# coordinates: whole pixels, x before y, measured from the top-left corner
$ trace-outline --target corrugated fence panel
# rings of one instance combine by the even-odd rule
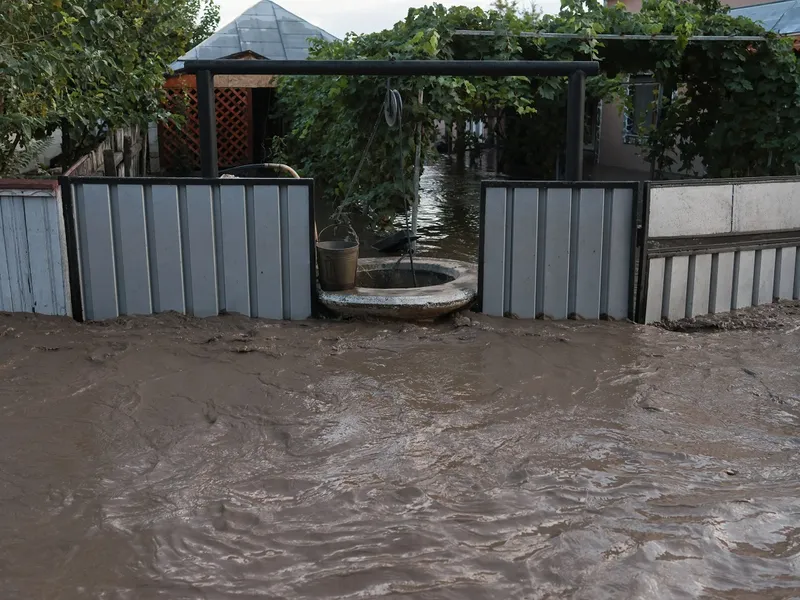
[[[536,243],[539,226],[539,190],[532,188],[521,188],[516,191],[516,199],[512,223],[512,231],[511,238],[517,242],[512,245],[511,260],[511,295],[509,299],[509,308],[513,305],[519,318],[530,319],[536,317],[536,278],[538,255],[538,251]]]
[[[283,261],[281,247],[280,195],[278,186],[258,186],[248,196],[248,238],[251,258],[250,263],[251,289],[251,304],[254,316],[275,319],[282,318],[284,313],[282,286],[275,286],[274,282],[283,280]]]
[[[605,213],[603,189],[588,189],[582,191],[577,200],[578,215],[575,221],[577,225],[576,235],[574,241],[576,248],[575,261],[572,273],[575,289],[575,303],[569,312],[582,316],[583,318],[598,319],[601,312],[601,296],[603,280],[603,229]]]
[[[507,295],[506,282],[506,236],[512,233],[506,231],[507,192],[511,191],[504,188],[489,188],[484,191],[483,234],[480,242],[483,252],[481,264],[482,292],[481,304],[483,312],[490,315],[502,316],[507,312],[505,299]],[[532,237],[537,235],[532,220],[524,225]],[[524,315],[529,310],[527,307],[521,306]]]
[[[111,202],[111,210],[114,236],[120,251],[115,253],[119,309],[121,314],[150,314],[152,310],[147,238],[144,194],[143,187],[138,185],[119,185],[115,191],[112,187]]]
[[[711,288],[709,304],[709,313],[720,313],[732,310],[733,300],[735,257],[735,252],[726,252],[712,255],[712,263]],[[691,316],[695,316],[699,313],[697,313]]]
[[[152,297],[152,308],[155,313],[170,311],[185,313],[186,309],[185,298],[178,189],[176,185],[153,185],[145,189],[150,277]]]
[[[604,224],[604,243],[606,248],[604,261],[604,278],[605,288],[601,303],[601,313],[616,319],[626,318],[632,313],[631,296],[633,264],[632,247],[632,237],[635,233],[637,224],[634,215],[636,200],[633,187],[622,187],[618,188],[606,188],[605,193],[606,226]]]
[[[304,319],[311,316],[313,295],[312,210],[311,182],[307,180],[218,180],[212,181],[127,179],[106,181],[94,179],[72,181],[76,221],[84,318],[95,321],[123,315],[156,313],[171,310],[202,317],[228,312],[275,319]]]
[[[64,225],[60,189],[0,189],[0,310],[12,312],[30,312],[52,315],[70,315],[71,311]]]
[[[630,314],[632,255],[634,232],[635,184],[622,183],[571,185],[543,182],[486,182],[483,191],[481,255],[481,303],[483,312],[495,316],[595,319],[599,317],[628,318]]]
[[[184,283],[186,294],[187,313],[201,318],[219,314],[219,305],[216,257],[216,245],[219,241],[215,239],[213,189],[211,185],[198,184],[185,186],[181,199],[181,223],[184,260]]]
[[[794,291],[796,268],[800,267],[800,263],[796,263],[797,252],[797,248],[779,248],[776,253],[775,284],[773,294],[774,298],[785,299],[798,298]],[[800,284],[800,277],[798,277],[798,284]]]

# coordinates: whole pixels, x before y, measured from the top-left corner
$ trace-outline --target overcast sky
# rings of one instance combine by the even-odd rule
[[[409,7],[417,7],[433,3],[432,1],[398,0],[276,0],[279,5],[315,25],[338,37],[342,37],[348,32],[366,33],[388,28],[406,16]],[[217,0],[221,8],[221,24],[226,24],[254,4],[256,0]],[[437,0],[442,4],[448,6],[464,5],[488,8],[491,4],[491,0]],[[556,12],[560,5],[560,0],[540,0],[537,4],[543,12]]]

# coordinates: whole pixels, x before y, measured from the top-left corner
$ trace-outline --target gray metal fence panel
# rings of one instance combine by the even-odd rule
[[[314,275],[312,182],[308,180],[268,179],[230,179],[208,180],[174,179],[78,179],[72,181],[84,319],[97,320],[126,315],[176,311],[201,317],[227,312],[274,319],[304,319],[312,316]]]
[[[495,316],[595,319],[599,317],[626,318],[631,316],[633,253],[636,223],[635,218],[637,183],[582,183],[493,181],[484,183],[482,194],[480,256],[480,300],[483,312]]]
[[[56,186],[46,189],[0,189],[0,311],[17,312],[31,312],[50,315],[70,315],[71,311],[64,225],[60,192]]]
[[[148,250],[153,313],[172,311],[185,313],[186,309],[181,244],[180,212],[177,185],[151,185],[149,190],[145,187],[147,229],[148,233]]]

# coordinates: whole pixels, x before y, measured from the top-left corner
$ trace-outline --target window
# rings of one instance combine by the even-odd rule
[[[631,76],[627,87],[627,92],[630,98],[629,106],[624,109],[623,116],[623,141],[627,144],[637,144],[643,142],[649,131],[657,125],[658,107],[660,103],[661,86],[649,75]]]

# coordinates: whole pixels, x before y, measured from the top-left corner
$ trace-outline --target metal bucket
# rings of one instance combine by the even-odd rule
[[[355,241],[342,240],[330,241],[317,241],[316,245],[318,261],[319,281],[321,288],[325,291],[341,291],[355,288],[359,249],[359,241],[354,232]],[[324,228],[321,234],[328,228]]]

